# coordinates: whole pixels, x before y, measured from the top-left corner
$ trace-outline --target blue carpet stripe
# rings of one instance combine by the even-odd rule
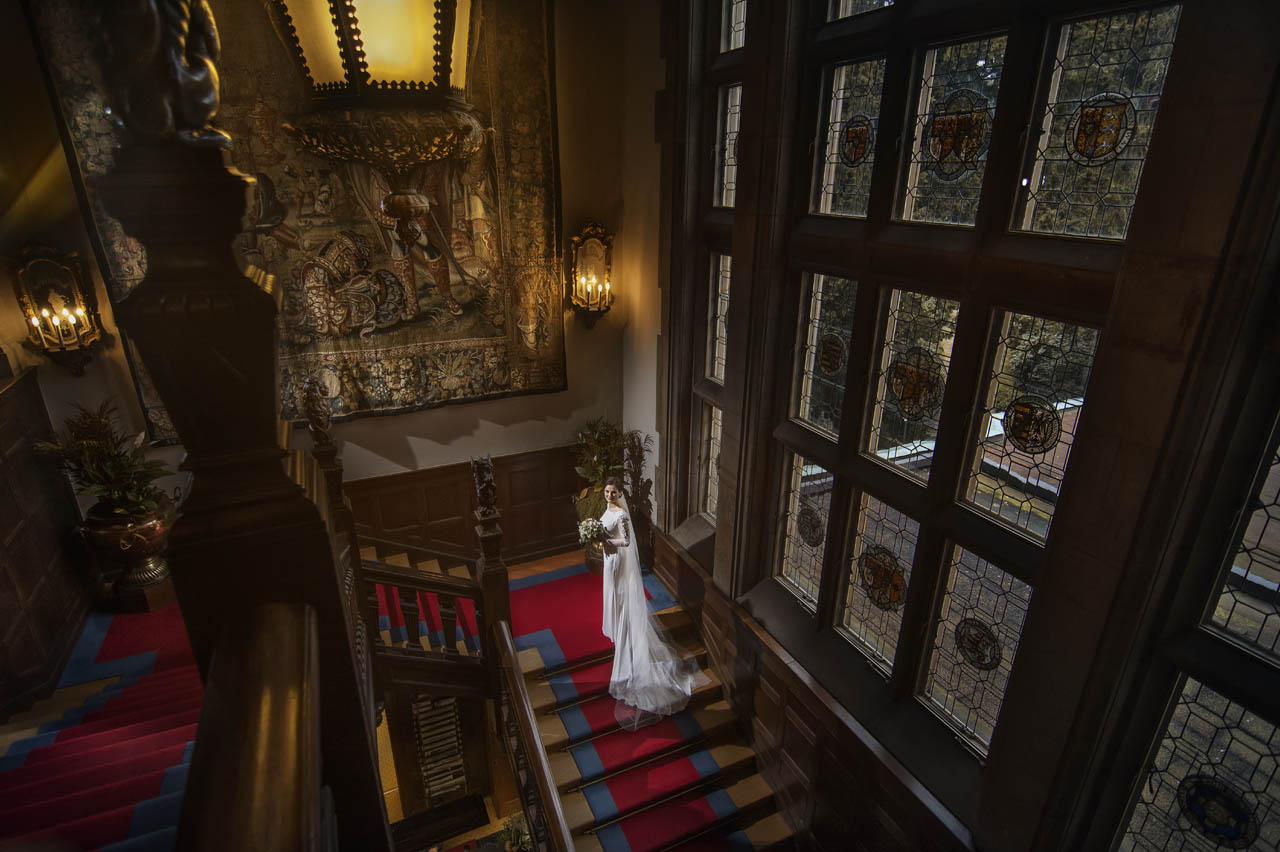
[[[707,750],[701,750],[690,754],[689,753],[688,758],[698,773],[701,779],[705,779],[717,774],[721,769]]]
[[[606,822],[619,817],[619,811],[606,782],[599,782],[582,787],[582,792],[587,802],[596,823]]]
[[[579,695],[576,685],[569,673],[560,673],[548,676],[547,680],[559,705],[578,699]]]
[[[577,765],[582,780],[591,780],[604,775],[604,767],[592,741],[571,748],[570,752]]]
[[[754,846],[743,831],[739,830],[725,836],[724,839],[732,852],[754,852]]]
[[[183,763],[166,770],[163,777],[160,795],[165,795],[175,793],[180,793],[184,790],[190,768],[189,763]]]
[[[194,740],[185,744],[185,749],[182,758],[182,763],[189,763],[191,760],[194,748]]]
[[[725,819],[736,813],[738,809],[725,789],[718,789],[706,795],[705,797],[718,819]]]
[[[600,842],[603,852],[631,852],[631,848],[619,823],[614,823],[599,830],[596,834],[596,839]]]
[[[13,742],[6,751],[5,757],[0,760],[0,771],[5,771],[10,768],[21,766],[27,753],[34,749],[54,744],[59,731],[51,731],[40,733],[28,738]],[[10,758],[17,759],[16,763],[11,766],[7,763]]]
[[[584,573],[587,571],[585,564],[579,564],[544,573],[532,575],[509,582],[509,591],[516,591]]]
[[[591,733],[591,728],[580,707],[574,706],[559,712],[559,716],[571,742],[575,742],[588,737]]]
[[[686,740],[692,740],[702,735],[702,729],[693,716],[689,711],[685,710],[674,715],[670,718],[675,723]]]
[[[548,670],[562,667],[566,664],[566,660],[551,629],[545,629],[514,638],[514,644],[517,650],[525,650],[529,648],[537,648],[545,666]]]
[[[103,847],[99,852],[172,852],[176,843],[176,826],[171,826],[142,836],[134,837]]]
[[[378,615],[378,627],[379,631],[390,631],[390,615]]]
[[[660,611],[677,605],[677,602],[658,578],[649,571],[644,571],[642,575],[644,587],[650,596],[647,602],[650,613]]]
[[[140,802],[135,808],[130,827],[130,837],[137,837],[176,825],[180,814],[182,795],[180,791],[162,795]]]

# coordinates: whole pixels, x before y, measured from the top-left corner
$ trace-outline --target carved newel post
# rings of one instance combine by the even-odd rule
[[[103,46],[103,70],[110,98],[132,139],[116,155],[115,169],[98,186],[108,210],[147,249],[147,276],[117,308],[115,317],[134,341],[188,455],[180,467],[193,473],[193,485],[170,532],[168,563],[196,658],[205,677],[219,636],[248,637],[255,610],[272,601],[311,604],[319,621],[323,781],[333,789],[342,848],[384,850],[391,846],[378,779],[371,720],[363,713],[353,647],[326,529],[317,510],[286,474],[277,440],[275,300],[238,271],[230,247],[240,228],[251,180],[227,167],[228,135],[210,126],[219,106],[217,61],[221,47],[212,14],[205,0],[142,0],[88,5]],[[205,754],[198,734],[178,837],[178,848],[193,848],[195,836],[216,837],[221,827],[200,811],[211,791],[205,789]],[[207,681],[205,715],[217,711],[220,691],[237,689],[237,684]]]
[[[502,531],[499,523],[501,515],[497,508],[497,490],[490,456],[473,457],[471,464],[478,503],[474,515],[476,522],[475,529],[481,552],[477,565],[477,578],[482,585],[487,612],[486,621],[491,625],[500,620],[510,622],[510,605],[507,568],[501,557]],[[486,630],[484,654],[493,654],[491,634]],[[496,656],[486,656],[491,660],[497,660]]]

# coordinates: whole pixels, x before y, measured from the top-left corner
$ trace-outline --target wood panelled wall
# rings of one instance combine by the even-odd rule
[[[749,613],[714,587],[709,575],[672,539],[655,531],[655,570],[698,624],[711,661],[758,756],[761,770],[777,792],[780,809],[802,839],[802,847],[827,852],[960,852],[973,849],[970,833],[847,713]]]
[[[349,481],[343,486],[351,501],[359,533],[386,538],[468,556],[479,556],[474,529],[475,490],[469,463],[465,462],[397,474]],[[572,501],[583,485],[574,470],[574,447],[564,446],[492,458],[503,534],[502,556],[507,561],[531,559],[577,547],[577,515]]]
[[[86,566],[71,559],[77,514],[69,486],[53,461],[38,455],[32,444],[51,435],[50,421],[36,381],[35,369],[29,369],[13,379],[0,380],[0,721],[52,688],[73,646],[92,599]]]

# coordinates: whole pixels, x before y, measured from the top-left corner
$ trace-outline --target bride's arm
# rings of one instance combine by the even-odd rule
[[[628,547],[630,542],[629,539],[629,517],[626,513],[619,515],[618,522],[616,529],[617,536],[606,540],[615,547]]]

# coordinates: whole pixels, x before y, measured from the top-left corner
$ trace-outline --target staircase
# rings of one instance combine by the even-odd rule
[[[699,661],[708,682],[696,689],[686,710],[633,732],[618,728],[608,687],[612,666],[612,652],[568,660],[549,671],[536,647],[519,652],[518,659],[568,827],[578,852],[643,852],[731,850],[737,852],[791,848],[791,831],[774,804],[774,791],[760,774],[756,756],[738,732],[734,716],[688,615],[678,607],[661,612],[657,618],[687,654]]]

